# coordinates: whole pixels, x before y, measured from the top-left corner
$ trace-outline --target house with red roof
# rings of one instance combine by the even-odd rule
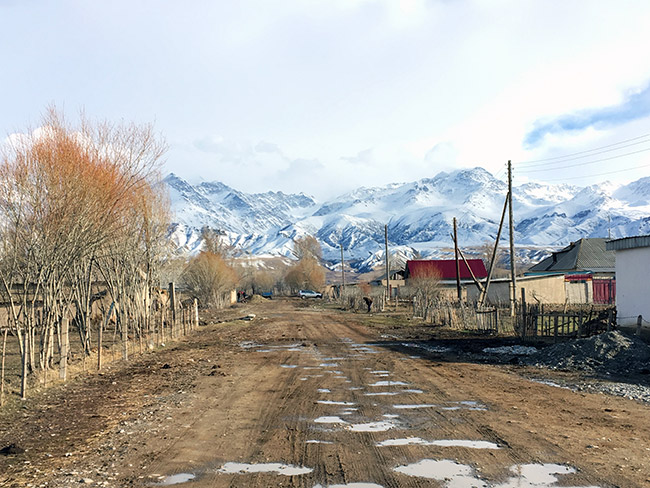
[[[404,279],[417,278],[424,278],[433,277],[438,278],[441,282],[452,281],[456,281],[456,261],[452,259],[450,260],[410,260],[406,262]],[[487,271],[483,262],[481,259],[468,259],[467,264],[461,260],[458,262],[459,266],[459,272],[461,281],[472,281],[471,269],[476,279],[480,280],[487,278]]]

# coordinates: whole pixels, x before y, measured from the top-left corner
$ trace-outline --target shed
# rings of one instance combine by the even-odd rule
[[[566,302],[571,303],[593,303],[608,304],[614,302],[616,294],[615,265],[615,257],[614,252],[606,248],[606,238],[583,238],[552,254],[527,270],[525,276],[540,276],[560,273],[564,274]]]
[[[617,282],[617,292],[616,296],[617,318],[619,325],[631,325],[636,324],[637,317],[641,315],[647,323],[650,319],[650,235],[643,235],[612,240],[607,242],[607,249],[615,253],[615,263]]]

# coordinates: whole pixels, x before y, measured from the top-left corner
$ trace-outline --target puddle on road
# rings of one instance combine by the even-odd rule
[[[364,396],[393,396],[403,394],[419,394],[423,393],[423,390],[415,389],[405,389],[400,391],[380,392],[372,392],[364,393]]]
[[[333,442],[329,441],[313,439],[311,439],[306,441],[306,444],[324,444],[329,445],[334,444]]]
[[[350,406],[353,406],[357,404],[353,402],[340,401],[324,400],[323,400],[319,400],[315,403],[329,405]]]
[[[442,460],[424,459],[416,463],[395,468],[393,470],[410,476],[419,477],[441,481],[444,488],[552,488],[570,488],[561,483],[557,475],[566,475],[576,473],[575,469],[568,466],[556,464],[531,464],[511,466],[510,470],[514,475],[502,483],[488,483],[479,477],[471,466],[460,464],[451,460]],[[593,486],[571,486],[571,488],[601,488]]]
[[[306,474],[312,472],[313,468],[289,465],[278,463],[269,463],[253,464],[232,462],[228,462],[217,471],[218,473],[229,474],[271,473],[287,476],[292,476]]]
[[[412,409],[431,408],[435,407],[438,405],[432,404],[395,404],[392,408],[399,409]]]
[[[349,387],[348,390],[352,391],[363,390],[363,387]]]
[[[155,486],[169,486],[188,482],[195,479],[196,475],[189,473],[180,473],[164,477],[161,481],[154,483]]]
[[[371,374],[381,375],[382,374],[389,374],[392,372],[385,370],[373,370],[375,371],[370,371]]]
[[[378,381],[372,384],[367,385],[370,386],[375,387],[388,386],[406,386],[409,384],[401,381],[394,381],[386,380],[384,381]]]
[[[343,424],[347,424],[347,422],[339,417],[337,416],[323,416],[315,419],[314,422],[317,423],[333,424],[338,423]]]
[[[383,486],[374,483],[358,482],[352,482],[354,483],[343,484],[325,485],[325,486],[318,484],[312,488],[384,488]]]
[[[346,426],[346,429],[351,431],[358,432],[380,432],[389,430],[397,427],[397,424],[393,421],[386,420],[388,421],[380,421],[372,422],[357,424],[353,424]]]
[[[487,488],[487,484],[474,476],[473,469],[469,466],[461,464],[451,460],[442,460],[424,459],[416,463],[395,468],[394,471],[402,473],[411,476],[437,480],[443,482],[443,487],[454,488]]]
[[[385,414],[381,417],[392,419],[396,419],[399,418],[399,415],[395,414]]]
[[[320,393],[330,393],[332,392],[328,389],[326,388],[322,388],[317,390],[319,394]]]
[[[435,353],[446,353],[452,350],[448,347],[442,346],[432,346],[424,344],[410,343],[401,343],[402,346],[412,348],[416,348],[424,350],[428,352]],[[411,356],[411,358],[419,358],[419,356]]]
[[[442,410],[452,411],[459,410],[484,411],[488,411],[487,406],[478,402],[474,401],[462,401],[458,402],[449,402],[449,404],[445,406],[443,405],[437,406]]]
[[[282,368],[289,369],[297,368],[297,365],[296,365],[283,364],[279,366]]]
[[[333,363],[335,362],[329,363],[325,362],[320,364],[319,367],[338,367],[338,363]]]
[[[418,437],[408,437],[410,438],[395,439],[391,439],[379,442],[375,446],[382,447],[386,447],[412,445],[445,447],[463,447],[475,449],[501,449],[498,445],[492,442],[486,441],[456,440],[436,440],[428,441]]]
[[[348,407],[349,408],[342,409],[339,415],[352,415],[358,411],[358,408],[354,408]]]
[[[560,487],[565,485],[560,484],[557,475],[563,475],[572,474],[577,471],[573,468],[568,466],[556,464],[527,464],[525,465],[516,465],[511,467],[510,471],[515,475],[504,483],[495,485],[495,488],[531,488]],[[573,486],[570,488],[600,488],[596,486]]]

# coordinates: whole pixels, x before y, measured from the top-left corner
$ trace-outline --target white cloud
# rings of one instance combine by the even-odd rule
[[[647,28],[650,2],[488,0],[312,0],[215,2],[204,0],[186,3],[146,0],[135,4],[121,0],[108,3],[64,1],[56,6],[19,2],[0,5],[0,44],[13,46],[4,62],[12,72],[3,78],[5,101],[0,117],[0,129],[11,134],[53,101],[73,111],[82,106],[94,117],[155,122],[171,142],[167,168],[191,179],[220,180],[244,190],[280,189],[330,195],[351,188],[433,176],[438,170],[481,165],[496,173],[508,159],[522,161],[582,150],[649,132],[647,118],[604,128],[548,134],[537,148],[524,147],[524,138],[537,121],[558,118],[574,112],[621,104],[629,90],[644,88],[650,80],[650,32]],[[629,180],[642,172],[620,175]],[[618,167],[636,163],[625,158]]]

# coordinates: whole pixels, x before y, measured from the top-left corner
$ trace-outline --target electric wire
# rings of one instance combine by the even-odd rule
[[[636,137],[624,140],[614,143],[586,150],[568,154],[561,156],[539,159],[536,160],[520,161],[517,162],[518,165],[522,165],[541,162],[552,161],[565,158],[587,153],[593,152],[634,141],[645,138],[650,137],[650,132]]]
[[[594,150],[584,151],[591,154],[583,154],[579,156],[572,157],[566,156],[562,157],[558,157],[558,160],[550,162],[536,164],[532,164],[525,166],[525,169],[532,167],[560,165],[566,162],[590,157],[606,153],[620,150],[628,147],[637,146],[635,145],[650,143],[650,138],[645,140],[639,141],[614,148],[607,149],[600,151],[594,153]],[[523,164],[522,162],[517,164]]]
[[[545,181],[559,181],[581,179],[599,176],[603,176],[635,170],[650,167],[650,164],[645,164],[639,166],[618,170],[607,172],[595,174],[584,175],[573,177],[553,178],[549,179],[545,179]]]
[[[524,174],[531,173],[549,171],[555,171],[559,169],[563,169],[576,167],[583,166],[616,159],[627,156],[637,154],[644,152],[650,151],[650,148],[646,148],[640,150],[618,155],[585,162],[562,166],[558,167],[539,169],[535,169],[529,170],[525,169],[519,169],[519,172]]]

